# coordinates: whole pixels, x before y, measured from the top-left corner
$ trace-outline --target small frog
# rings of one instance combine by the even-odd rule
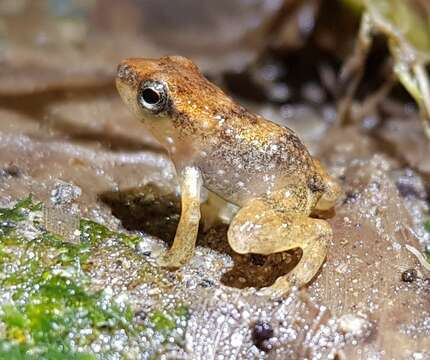
[[[328,242],[332,239],[332,229],[326,221],[310,217],[313,211],[326,211],[334,206],[341,192],[339,184],[329,176],[317,160],[313,159],[301,141],[292,130],[278,125],[246,110],[204,77],[193,62],[181,56],[167,56],[159,59],[134,58],[125,60],[119,65],[116,82],[118,91],[128,107],[156,138],[167,151],[175,166],[180,183],[182,212],[173,244],[161,261],[164,266],[177,268],[187,263],[193,255],[201,214],[201,192],[203,187],[240,208],[231,221],[228,231],[228,242],[234,251],[241,254],[251,253],[267,255],[295,248],[302,248],[302,258],[291,272],[277,279],[271,288],[286,291],[292,286],[303,286],[313,278],[325,260]]]

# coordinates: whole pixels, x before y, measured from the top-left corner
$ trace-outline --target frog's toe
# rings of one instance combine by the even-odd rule
[[[270,287],[264,287],[260,289],[259,289],[257,293],[258,295],[262,296],[273,297],[276,293],[276,291]]]
[[[180,268],[188,263],[191,257],[192,256],[178,256],[177,254],[173,254],[170,250],[168,252],[159,258],[157,262],[160,267],[162,267],[170,269],[176,269]]]
[[[161,257],[157,260],[157,264],[161,267],[171,269],[176,269],[180,267],[180,264],[176,263],[173,262],[167,255]]]
[[[228,239],[229,237],[229,244],[233,251],[239,254],[245,254],[249,253],[251,249],[250,250],[249,244],[246,237],[242,236],[236,236],[231,234],[234,232],[229,230]]]
[[[259,289],[258,294],[264,296],[275,297],[287,294],[291,291],[291,287],[288,281],[284,279],[286,281],[282,281],[282,284],[278,283],[278,281],[276,281],[273,285]],[[277,279],[280,280],[281,278]]]

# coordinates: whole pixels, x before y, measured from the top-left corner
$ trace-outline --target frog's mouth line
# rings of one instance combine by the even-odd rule
[[[137,104],[136,96],[137,90],[136,88],[129,85],[129,83],[125,82],[118,76],[115,81],[117,90],[122,100],[132,114],[138,118],[141,122],[145,122],[145,118],[142,114]]]
[[[130,86],[122,81],[119,77],[117,77],[115,82],[117,90],[119,94],[123,101],[127,104],[129,103],[130,93]]]

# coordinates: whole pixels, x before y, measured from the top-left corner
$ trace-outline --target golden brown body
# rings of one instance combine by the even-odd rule
[[[303,250],[302,260],[292,272],[277,280],[274,286],[286,289],[292,284],[303,285],[315,275],[325,258],[327,241],[332,237],[330,226],[324,221],[309,217],[314,209],[326,210],[334,205],[340,191],[339,187],[310,155],[305,147],[292,130],[282,127],[248,111],[234,102],[218,88],[205,79],[192,62],[182,57],[165,57],[157,60],[143,59],[127,59],[118,68],[117,87],[124,101],[167,150],[176,168],[180,180],[182,196],[182,214],[173,246],[163,260],[166,266],[181,266],[192,256],[200,217],[200,190],[202,186],[241,208],[232,221],[228,233],[229,243],[236,252],[268,254],[299,247]]]

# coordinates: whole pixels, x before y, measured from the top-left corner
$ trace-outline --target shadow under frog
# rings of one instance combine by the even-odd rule
[[[102,193],[99,197],[101,201],[110,207],[113,215],[119,219],[128,231],[142,231],[150,235],[160,238],[170,246],[174,240],[176,229],[180,219],[181,207],[180,197],[168,189],[160,187],[152,182],[142,187],[128,189],[123,191]],[[254,254],[248,254],[242,255],[234,252],[228,244],[227,237],[228,225],[223,223],[218,219],[208,226],[201,222],[197,244],[231,256],[234,266],[221,276],[221,281],[224,285],[237,288],[255,287],[259,288],[270,286],[280,276],[284,275],[293,269],[297,263],[301,255],[300,249],[285,252],[266,256]]]

